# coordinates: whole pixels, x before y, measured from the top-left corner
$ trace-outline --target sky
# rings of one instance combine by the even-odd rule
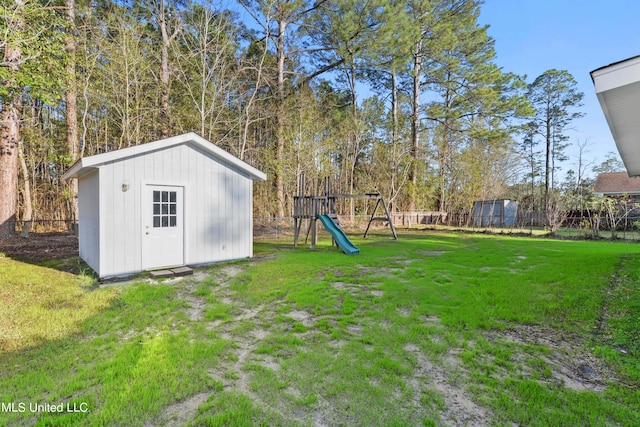
[[[582,159],[597,165],[602,163],[610,151],[617,155],[617,149],[596,96],[590,72],[596,69],[640,54],[640,0],[484,0],[478,24],[489,26],[488,33],[495,40],[496,62],[505,71],[527,76],[527,84],[549,69],[567,70],[577,82],[577,89],[584,93],[583,104],[580,110],[586,116],[573,122],[573,130],[567,132],[571,145],[566,152],[570,158],[562,165],[561,170],[576,169],[578,153],[576,143],[587,141],[589,145]],[[252,20],[240,6],[234,7],[247,25],[252,26]]]
[[[609,151],[617,154],[616,146],[596,96],[590,72],[596,69],[640,54],[640,32],[637,27],[640,17],[640,1],[636,0],[486,0],[481,8],[480,25],[489,25],[488,34],[495,39],[496,63],[505,71],[527,76],[526,82],[530,83],[545,71],[550,69],[567,70],[576,79],[578,90],[584,93],[583,105],[580,109],[586,116],[573,122],[574,131],[569,132],[571,146],[566,152],[571,157],[564,165],[563,170],[574,168],[577,163],[578,150],[575,143],[586,140],[590,144],[584,157],[600,165]]]

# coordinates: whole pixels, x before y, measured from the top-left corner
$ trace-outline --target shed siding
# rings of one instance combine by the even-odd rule
[[[102,242],[100,276],[124,275],[142,270],[141,249],[143,230],[141,214],[145,186],[149,184],[184,186],[184,264],[195,265],[252,256],[252,179],[242,171],[223,162],[198,146],[187,143],[105,164],[100,170],[101,212],[106,239]],[[129,190],[123,193],[121,185],[125,182],[129,182]]]
[[[79,253],[81,258],[95,271],[100,275],[99,251],[100,243],[99,210],[99,173],[97,170],[81,178],[78,183],[79,223]]]
[[[186,243],[190,250],[186,259],[187,264],[197,264],[248,257],[251,253],[252,230],[250,229],[251,215],[252,181],[239,171],[213,157],[209,153],[197,148],[190,151],[189,181],[194,183],[190,188],[189,197],[195,198],[194,203],[186,205],[190,210],[187,216],[191,241]]]

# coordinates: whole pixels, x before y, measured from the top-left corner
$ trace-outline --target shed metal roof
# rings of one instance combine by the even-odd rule
[[[63,176],[63,179],[77,178],[102,165],[111,162],[131,157],[185,143],[192,143],[200,147],[222,161],[234,166],[245,172],[255,181],[263,181],[267,178],[266,174],[220,148],[195,133],[191,132],[169,138],[122,149],[87,157],[80,158]]]

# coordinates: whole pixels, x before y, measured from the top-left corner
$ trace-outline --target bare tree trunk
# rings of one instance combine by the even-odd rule
[[[281,19],[278,23],[279,30],[277,42],[277,50],[278,70],[277,83],[278,95],[276,101],[276,148],[275,179],[277,206],[277,217],[281,218],[285,217],[284,173],[284,154],[285,138],[284,134],[285,118],[284,96],[285,48],[285,36],[287,24],[287,20]]]
[[[164,42],[164,31],[163,34],[163,44],[161,50],[161,68],[160,73],[161,93],[160,130],[160,137],[164,139],[169,136],[169,78],[168,53],[168,50]]]
[[[536,210],[535,184],[535,167],[534,150],[533,143],[530,147],[530,152],[529,156],[531,164],[531,198],[530,209],[531,213],[530,226],[530,234],[532,234],[534,222],[534,213]]]
[[[551,148],[551,121],[550,117],[551,113],[547,113],[545,141],[546,145],[545,170],[545,177],[544,200],[544,210],[545,212],[549,211],[550,207],[549,191],[550,187]]]
[[[417,179],[417,162],[419,142],[419,120],[420,98],[420,80],[422,72],[422,42],[417,42],[414,53],[413,88],[411,126],[411,148],[410,153],[411,161],[409,173],[409,179],[412,184],[411,193],[409,196],[409,211],[415,210]]]
[[[18,189],[18,161],[19,127],[20,123],[19,118],[20,97],[15,94],[18,89],[10,76],[19,72],[23,59],[22,51],[19,44],[7,42],[4,47],[4,59],[2,60],[9,71],[9,78],[2,80],[2,84],[9,95],[2,100],[0,115],[0,236],[14,235],[15,231],[16,210]],[[22,18],[25,5],[23,0],[15,0],[15,19],[11,20],[9,31],[20,32],[24,29],[24,22]]]
[[[24,212],[22,218],[23,224],[21,234],[22,237],[28,237],[31,229],[33,214],[31,195],[31,189],[28,170],[25,159],[22,144],[18,144],[18,151],[19,161],[23,179]]]
[[[398,169],[398,144],[399,140],[398,131],[398,99],[397,76],[395,71],[392,71],[391,80],[392,86],[391,90],[392,110],[392,127],[393,167],[391,173],[390,194],[386,197],[389,202],[389,208],[391,212],[395,211],[396,205],[395,201],[396,195],[396,188]]]
[[[242,117],[241,120],[244,120],[243,130],[239,149],[237,154],[240,159],[243,160],[249,144],[248,138],[249,139],[250,126],[252,122],[251,117],[252,109],[259,91],[259,88],[262,83],[265,62],[269,52],[265,44],[265,47],[261,54],[260,60],[256,70],[256,77],[253,90],[243,109]],[[268,25],[267,27],[266,39],[269,39],[270,35]],[[267,16],[267,23],[269,19]]]
[[[18,151],[19,133],[18,100],[16,96],[12,101],[3,101],[0,116],[1,127],[0,130],[0,236],[6,236],[15,234],[16,207],[17,203],[18,181]]]
[[[585,156],[588,151],[587,149],[590,144],[589,143],[588,139],[582,141],[578,141],[577,144],[579,150],[578,155],[577,174],[576,189],[576,193],[577,197],[575,209],[584,210],[583,195],[583,185],[582,185],[587,167],[591,166],[595,161],[585,162]]]
[[[392,142],[395,148],[399,138],[398,133],[398,88],[397,75],[395,71],[392,71],[391,76],[391,82],[392,86],[391,90],[392,110]]]
[[[158,23],[160,27],[162,40],[161,47],[161,61],[159,78],[161,87],[160,106],[160,137],[164,139],[169,136],[170,124],[170,104],[169,100],[170,96],[170,79],[169,56],[169,48],[173,40],[179,32],[179,27],[176,27],[171,35],[169,33],[165,0],[160,0],[157,12]]]
[[[449,154],[451,150],[451,139],[450,131],[451,125],[449,117],[450,115],[451,95],[452,97],[451,91],[447,88],[444,95],[443,103],[447,112],[445,118],[442,135],[441,148],[439,155],[439,177],[440,195],[439,206],[438,208],[440,212],[445,212],[448,205],[448,197],[446,184],[447,178],[447,169],[449,162]],[[448,73],[447,77],[447,81],[450,81],[450,76]]]
[[[355,177],[358,161],[358,157],[360,149],[360,142],[361,138],[357,102],[356,71],[354,59],[354,53],[350,51],[351,57],[349,72],[350,89],[352,97],[353,130],[353,159],[350,164],[349,187],[349,194],[354,194],[355,188]],[[353,225],[355,219],[355,201],[353,198],[349,198],[349,208],[350,220]]]
[[[71,161],[74,162],[78,159],[80,150],[78,132],[77,107],[77,89],[75,68],[76,64],[75,21],[75,0],[66,0],[67,12],[66,18],[69,26],[65,44],[65,48],[68,54],[68,61],[66,67],[66,74],[69,80],[66,95],[66,109],[67,143],[69,153],[71,157]],[[71,196],[70,200],[71,220],[74,221],[78,219],[78,203],[77,196],[78,188],[77,179],[72,179],[69,186]],[[73,221],[70,225],[70,229],[73,229]]]

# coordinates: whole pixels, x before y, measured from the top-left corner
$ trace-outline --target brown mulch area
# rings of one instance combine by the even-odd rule
[[[0,252],[11,258],[28,261],[45,261],[55,259],[61,259],[78,256],[78,241],[77,236],[67,233],[34,233],[27,237],[16,236],[8,237],[0,237]]]

